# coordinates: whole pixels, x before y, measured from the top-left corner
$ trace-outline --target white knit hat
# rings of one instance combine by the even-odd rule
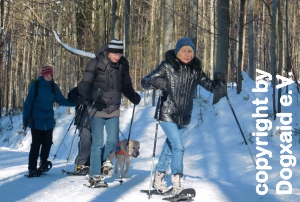
[[[108,45],[108,52],[115,53],[123,53],[123,42],[120,40],[118,40],[114,39],[110,41]]]

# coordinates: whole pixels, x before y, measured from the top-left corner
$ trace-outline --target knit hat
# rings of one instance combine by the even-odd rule
[[[49,66],[43,66],[42,68],[41,75],[44,76],[48,75],[53,74],[53,67]]]
[[[118,40],[114,39],[110,41],[108,45],[108,52],[113,53],[123,53],[123,42],[120,40]]]
[[[193,50],[195,55],[195,47],[192,41],[191,40],[191,39],[184,37],[186,38],[182,38],[177,41],[175,48],[175,55],[177,55],[178,51],[184,46],[190,46]]]

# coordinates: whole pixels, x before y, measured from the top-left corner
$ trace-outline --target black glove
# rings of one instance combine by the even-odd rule
[[[67,97],[69,102],[74,103],[72,104],[76,104],[76,106],[79,106],[81,103],[81,97],[79,96],[71,95],[69,92]]]
[[[23,126],[24,131],[26,131],[27,128],[30,122],[30,118],[26,117],[24,121]]]
[[[101,89],[99,88],[91,88],[87,90],[87,99],[90,100],[96,100],[103,95],[103,93]]]
[[[132,93],[130,97],[130,100],[133,104],[138,105],[140,102],[141,98],[139,94],[137,93]]]
[[[221,83],[225,84],[225,74],[222,72],[215,72],[214,75],[214,80],[219,82],[223,82]]]
[[[166,89],[167,84],[167,80],[163,78],[155,78],[153,81],[153,85],[157,88],[162,90],[166,90],[167,88]]]

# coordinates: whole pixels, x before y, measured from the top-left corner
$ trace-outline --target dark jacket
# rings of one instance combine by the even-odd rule
[[[69,102],[62,94],[56,83],[55,85],[56,91],[54,95],[52,84],[53,80],[47,82],[41,75],[38,79],[39,81],[39,85],[37,95],[34,100],[35,91],[35,87],[34,83],[30,85],[28,93],[26,99],[24,103],[23,116],[23,124],[30,120],[29,124],[28,126],[35,129],[42,130],[48,130],[54,128],[54,116],[53,103],[54,101],[63,106],[77,106]]]
[[[86,128],[90,129],[90,118],[89,120],[87,105],[81,101],[83,100],[78,92],[78,87],[75,87],[69,91],[68,96],[68,100],[73,103],[76,104],[75,110],[76,110],[74,125],[78,125],[76,126],[81,127],[83,126]]]
[[[127,60],[122,56],[118,62],[119,63],[112,63],[107,57],[107,46],[105,46],[100,49],[96,55],[96,58],[91,59],[86,68],[81,81],[78,86],[78,90],[80,95],[87,99],[87,95],[86,93],[91,91],[91,88],[95,90],[99,88],[101,89],[102,95],[97,98],[93,107],[100,111],[104,111],[109,114],[114,111],[119,109],[121,102],[122,92],[132,103],[132,99],[136,94],[133,88],[129,73],[129,65]],[[91,106],[94,100],[89,100]]]
[[[194,57],[190,63],[186,64],[183,63],[178,60],[175,55],[174,50],[170,50],[166,52],[164,61],[162,61],[160,65],[148,75],[142,79],[141,84],[144,89],[150,89],[152,86],[159,89],[163,90],[163,94],[162,98],[163,102],[161,107],[160,116],[159,120],[169,122],[173,122],[184,127],[190,123],[193,106],[193,100],[195,96],[198,84],[205,88],[207,90],[211,92],[217,91],[220,87],[219,82],[210,80],[205,74],[202,70],[201,66],[201,62],[198,58]],[[162,80],[166,81],[164,86],[161,84],[164,82],[157,82]]]

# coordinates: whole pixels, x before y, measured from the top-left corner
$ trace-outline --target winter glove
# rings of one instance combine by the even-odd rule
[[[79,106],[81,103],[81,97],[79,96],[73,95],[69,93],[68,92],[68,96],[67,97],[69,102],[74,103],[72,104],[76,104],[76,106]]]
[[[137,93],[132,93],[130,97],[130,100],[133,104],[138,105],[140,102],[141,98],[139,94]]]
[[[101,89],[99,88],[91,88],[89,89],[88,89],[86,93],[87,93],[86,95],[88,100],[96,100],[103,95],[103,93]]]
[[[153,81],[153,85],[157,88],[162,90],[166,90],[167,88],[167,80],[163,78],[155,78]]]
[[[225,83],[225,74],[222,72],[215,72],[214,75],[214,80],[218,82],[222,82],[223,86]]]
[[[24,120],[23,127],[23,128],[25,132],[30,122],[30,118],[26,117]]]

